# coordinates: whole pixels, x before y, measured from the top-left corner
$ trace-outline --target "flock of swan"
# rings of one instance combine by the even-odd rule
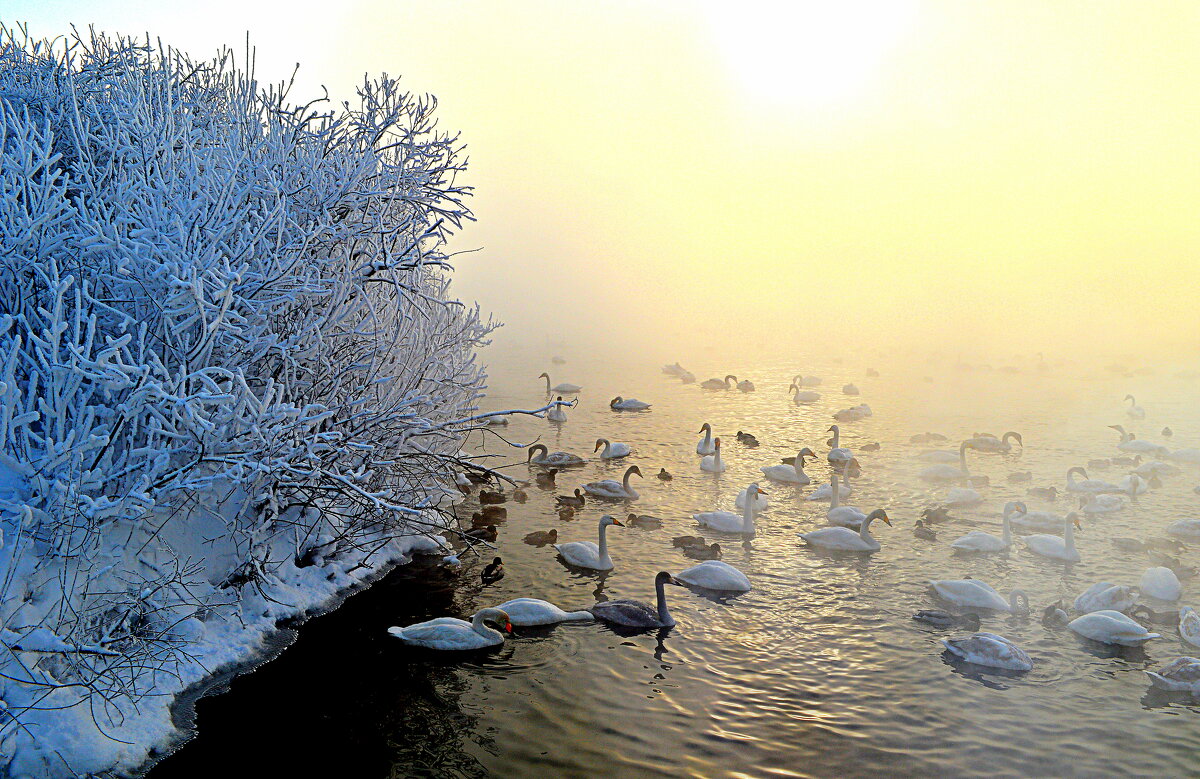
[[[1125,508],[1125,500],[1145,493],[1181,471],[1178,463],[1200,464],[1200,449],[1176,450],[1139,438],[1115,424],[1117,456],[1089,461],[1089,467],[1129,466],[1129,474],[1115,483],[1090,477],[1082,465],[1068,468],[1061,490],[1078,501],[1077,509],[1064,514],[1031,510],[1020,499],[1004,504],[999,535],[975,529],[948,543],[955,554],[1007,554],[1018,540],[1027,553],[1070,564],[1082,560],[1074,535],[1082,516],[1093,517]],[[544,600],[521,597],[478,611],[471,620],[440,618],[388,631],[405,643],[440,650],[465,650],[498,646],[515,627],[593,620],[639,629],[675,626],[667,605],[665,585],[693,587],[723,593],[748,593],[753,584],[741,570],[720,560],[719,546],[696,536],[678,536],[672,544],[711,558],[676,574],[662,571],[655,576],[655,603],[624,599],[598,602],[587,610],[566,611]],[[1163,636],[1142,623],[1175,623],[1181,640],[1200,648],[1200,614],[1186,606],[1171,612],[1156,612],[1138,600],[1145,595],[1157,602],[1176,603],[1183,593],[1180,577],[1195,574],[1165,552],[1179,552],[1183,542],[1200,542],[1200,519],[1181,519],[1167,527],[1165,537],[1110,539],[1119,550],[1148,552],[1157,564],[1145,570],[1137,586],[1095,581],[1066,608],[1061,601],[1045,607],[1041,619],[1096,642],[1135,647]],[[1035,660],[1014,642],[996,633],[980,631],[981,613],[1029,614],[1029,598],[1019,589],[1002,595],[984,581],[969,579],[931,580],[930,593],[956,610],[923,609],[912,618],[943,629],[969,628],[974,634],[941,641],[950,656],[972,664],[1016,672],[1031,671]],[[854,495],[853,480],[862,470],[854,451],[842,445],[840,424],[832,424],[825,458],[831,477],[802,498],[829,502],[826,526],[798,535],[807,546],[834,552],[870,554],[883,548],[870,531],[876,520],[892,526],[886,507],[865,510],[843,503]],[[974,433],[953,449],[930,449],[919,455],[927,464],[918,475],[927,482],[953,484],[941,505],[925,510],[912,531],[920,539],[938,541],[936,526],[950,519],[949,511],[986,502],[978,490],[988,479],[971,473],[968,452],[984,455],[1023,452],[1026,442],[1019,432]],[[598,519],[596,541],[557,542],[557,530],[530,533],[525,542],[552,546],[567,568],[607,571],[616,568],[607,543],[607,530],[632,524],[655,528],[663,526],[657,517],[630,513],[625,521],[607,512]],[[755,481],[736,494],[738,512],[711,511],[692,514],[697,527],[747,540],[755,536],[757,516],[769,506],[769,491]],[[590,482],[557,499],[563,519],[586,507],[588,499],[629,504],[642,498],[630,479],[643,476],[639,465],[630,465],[621,478]],[[1184,656],[1147,675],[1156,687],[1200,695],[1200,659]],[[555,474],[585,464],[583,456],[532,445],[526,462],[539,486],[553,486]],[[764,480],[792,487],[808,486],[813,481],[804,468],[821,457],[807,445],[792,458],[760,467]],[[700,472],[725,472],[721,439],[706,422],[695,447]],[[820,378],[796,375],[787,389],[795,404],[819,400]],[[753,392],[756,385],[731,374],[697,384],[705,390]],[[592,453],[609,462],[631,455],[631,446],[599,437]],[[842,425],[872,415],[868,405],[859,404],[832,415]],[[652,405],[619,395],[608,404],[615,411],[645,411]],[[554,385],[544,372],[547,395],[579,393],[583,388],[567,382]],[[696,377],[677,363],[662,368],[688,385]],[[1145,419],[1145,411],[1130,394],[1126,414],[1133,420]],[[1055,487],[1028,489],[1031,496],[1054,500],[1061,491]],[[929,432],[911,437],[910,443],[942,443],[946,437]],[[553,405],[545,414],[553,421],[565,421],[565,405]],[[738,441],[751,448],[759,444],[753,435],[738,431]],[[1030,472],[1010,474],[1012,484],[1031,479]],[[848,383],[842,393],[858,396],[858,388]],[[664,468],[657,478],[671,479]]]

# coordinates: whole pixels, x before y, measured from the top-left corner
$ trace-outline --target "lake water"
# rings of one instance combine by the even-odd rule
[[[950,363],[876,356],[805,362],[768,350],[747,364],[678,356],[701,380],[730,373],[755,381],[756,393],[706,391],[661,373],[658,362],[571,354],[555,366],[549,347],[487,352],[492,378],[486,408],[535,407],[546,400],[540,372],[584,386],[566,424],[519,416],[498,433],[513,442],[539,442],[588,457],[587,466],[559,474],[557,494],[638,464],[645,475],[632,510],[665,518],[662,530],[610,527],[611,573],[586,574],[566,569],[552,548],[524,545],[526,533],[557,527],[560,541],[595,540],[600,513],[625,514],[625,506],[592,502],[570,523],[557,519],[553,492],[530,487],[527,503],[510,502],[497,544],[508,576],[484,588],[478,574],[491,555],[451,570],[434,557],[397,570],[332,613],[310,621],[282,657],[231,683],[229,693],[199,701],[199,737],[155,768],[152,777],[227,772],[231,753],[247,754],[244,770],[293,775],[396,776],[796,776],[895,775],[1012,776],[1179,775],[1193,773],[1200,742],[1200,700],[1151,690],[1144,673],[1182,654],[1200,654],[1167,626],[1143,650],[1103,646],[1040,623],[1040,608],[1061,597],[1068,602],[1095,580],[1134,584],[1151,564],[1146,554],[1119,552],[1110,537],[1158,535],[1176,519],[1196,518],[1198,471],[1191,465],[1120,512],[1086,519],[1075,537],[1083,562],[1071,565],[1036,557],[1017,546],[1008,555],[952,555],[948,542],[975,528],[999,532],[999,510],[1008,499],[1065,514],[1076,502],[1065,495],[1052,504],[1025,496],[1027,485],[1006,482],[1009,472],[1032,470],[1034,486],[1064,485],[1066,468],[1117,454],[1114,423],[1175,449],[1200,446],[1200,399],[1196,381],[1173,377],[1174,368],[1132,378],[1070,365],[1039,372],[1030,360],[1018,372],[955,370]],[[386,628],[444,615],[463,616],[519,595],[546,598],[567,609],[585,608],[601,597],[653,600],[653,575],[696,564],[670,543],[673,536],[698,532],[722,544],[725,560],[747,573],[755,588],[742,596],[714,599],[684,588],[667,587],[677,626],[668,631],[621,635],[599,623],[523,631],[494,653],[461,657],[413,650],[386,636]],[[796,534],[823,526],[828,503],[803,501],[810,489],[765,482],[758,469],[809,445],[823,457],[834,410],[867,402],[875,415],[840,427],[863,467],[851,505],[886,508],[894,524],[871,527],[883,550],[870,555],[824,553],[805,547]],[[927,589],[931,578],[980,578],[1002,592],[1018,586],[1031,595],[1033,616],[984,615],[982,628],[1012,638],[1034,658],[1034,670],[1019,676],[951,663],[939,642],[970,631],[936,629],[910,619],[917,609],[944,607]],[[919,446],[908,437],[928,430],[945,434],[950,448],[975,431],[1023,433],[1025,446],[1012,456],[969,454],[972,472],[990,476],[982,507],[952,512],[963,521],[938,526],[938,542],[913,537],[913,520],[947,490],[917,480]],[[736,492],[758,480],[771,495],[752,544],[695,527],[692,512],[732,508]],[[695,447],[703,421],[722,436],[728,471],[719,475],[700,472]],[[823,377],[821,401],[797,407],[785,389],[796,372]],[[599,436],[633,445],[634,455],[610,465],[589,459]],[[475,434],[466,451],[503,455],[488,463],[524,462],[524,452]],[[647,413],[613,413],[606,404],[617,394],[654,403]],[[1131,423],[1120,400],[1130,391],[1147,410],[1146,420]],[[1180,604],[1200,605],[1200,582],[1190,579]],[[751,450],[733,440],[738,429],[755,433],[762,445]],[[823,460],[807,469],[816,484],[828,479]],[[1126,471],[1114,468],[1089,474],[1115,483]],[[523,480],[531,473],[522,463],[504,471]],[[840,391],[851,380],[863,391],[856,399]],[[1200,555],[1188,549],[1182,562],[1200,565]],[[675,476],[669,483],[653,478],[661,467]]]

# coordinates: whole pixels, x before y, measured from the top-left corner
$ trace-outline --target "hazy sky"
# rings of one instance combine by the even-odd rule
[[[1200,3],[1163,1],[794,3],[718,2],[434,2],[252,3],[221,0],[192,5],[106,0],[8,0],[3,21],[28,20],[36,34],[58,34],[70,23],[159,36],[199,57],[252,34],[262,78],[278,78],[301,62],[300,97],[320,82],[344,95],[364,72],[402,74],[410,89],[439,96],[444,127],[460,130],[469,146],[477,223],[462,234],[458,248],[485,247],[460,261],[459,289],[521,332],[548,333],[563,340],[669,346],[709,341],[849,350],[860,344],[914,344],[968,352],[1175,351],[1200,347],[1200,153]]]

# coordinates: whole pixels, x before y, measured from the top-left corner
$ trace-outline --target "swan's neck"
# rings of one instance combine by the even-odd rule
[[[503,635],[496,630],[484,624],[485,617],[480,611],[473,616],[471,626],[473,631],[481,635],[489,638],[493,638],[499,634],[503,640]]]
[[[757,491],[752,494],[748,490],[743,513],[743,520],[742,533],[749,535],[755,535],[755,529],[754,518],[758,496]]]
[[[612,452],[612,445],[609,441],[604,441],[604,447],[601,453],[602,458],[608,457]]]
[[[711,444],[712,439],[712,435],[711,428],[706,427],[705,429],[704,444],[706,448]]]
[[[622,481],[622,485],[623,489],[626,493],[630,493],[630,480],[632,473],[631,471],[627,471],[624,476]]]
[[[1011,527],[1010,522],[1009,513],[1005,511],[1002,521],[1002,540],[1005,545],[1011,546],[1012,542]]]
[[[840,430],[836,429],[834,430],[833,443],[832,448],[839,448],[840,438]]]
[[[714,466],[719,469],[721,462],[721,451],[719,447],[714,450]]]
[[[551,392],[551,382],[549,377],[545,375],[546,387],[546,392],[549,393]]]
[[[665,582],[659,580],[656,584],[656,599],[659,621],[665,626],[673,626],[675,622],[667,607],[665,592]]]
[[[961,469],[964,475],[969,475],[969,471],[967,463],[965,454],[966,450],[966,445],[960,447],[960,459]]]
[[[831,511],[840,506],[840,489],[838,477],[834,474],[831,480]]]
[[[1065,530],[1064,534],[1065,548],[1068,550],[1075,550],[1074,536],[1073,532],[1074,526],[1074,522],[1068,519],[1065,524]]]
[[[859,536],[865,541],[873,541],[873,537],[869,534],[869,526],[874,521],[874,517],[866,517],[863,521],[860,527]]]

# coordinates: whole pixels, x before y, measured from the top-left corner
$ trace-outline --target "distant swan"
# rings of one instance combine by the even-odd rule
[[[751,536],[755,534],[754,520],[758,495],[767,493],[760,489],[757,483],[753,483],[747,487],[747,498],[746,505],[741,516],[730,512],[724,511],[704,512],[695,514],[691,517],[701,526],[728,533],[740,533]]]
[[[1078,465],[1067,470],[1067,490],[1075,492],[1100,493],[1115,493],[1124,492],[1121,488],[1114,484],[1094,479],[1090,479],[1085,469]],[[1076,482],[1073,477],[1075,473],[1083,476],[1083,481]]]
[[[958,481],[970,476],[965,454],[966,450],[973,447],[970,440],[960,443],[958,460],[961,467],[957,468],[945,463],[941,463],[929,466],[921,470],[918,475],[921,479],[928,481]]]
[[[721,440],[718,436],[714,441],[714,451],[712,455],[705,456],[701,461],[700,466],[701,470],[713,473],[722,473],[727,469],[721,458]]]
[[[809,447],[805,447],[797,454],[794,465],[781,464],[761,467],[760,471],[768,478],[777,481],[803,485],[809,484],[812,479],[804,472],[805,456],[816,458],[815,454]]]
[[[555,605],[544,600],[522,597],[505,602],[495,607],[507,613],[512,624],[519,627],[551,625],[571,621],[591,621],[595,618],[588,610],[567,612]]]
[[[795,404],[808,403],[819,401],[821,396],[818,392],[810,390],[802,390],[794,383],[789,386],[788,391],[790,392],[795,391],[792,399]]]
[[[848,448],[840,447],[840,427],[835,424],[828,429],[829,432],[833,432],[832,448],[827,457],[829,464],[836,466],[840,466],[849,462],[853,457],[852,451]]]
[[[609,525],[624,526],[621,522],[610,515],[606,515],[601,518],[598,527],[598,544],[577,541],[553,545],[566,562],[577,567],[603,571],[612,570],[614,565],[607,548],[606,530]]]
[[[1067,627],[1082,636],[1099,642],[1127,646],[1139,646],[1149,640],[1162,637],[1158,633],[1152,633],[1131,618],[1119,612],[1111,610],[1100,610],[1083,615],[1070,622]]]
[[[1109,513],[1121,510],[1125,507],[1124,499],[1118,494],[1103,494],[1089,493],[1080,497],[1080,510],[1087,514]]]
[[[707,422],[702,425],[699,432],[704,433],[704,438],[697,443],[696,450],[697,454],[702,455],[709,455],[714,453],[715,449],[713,441],[711,425]]]
[[[625,399],[620,396],[616,396],[610,403],[610,408],[614,410],[644,410],[650,408],[652,405],[633,398]]]
[[[557,403],[546,412],[546,418],[551,421],[556,422],[565,422],[568,418],[565,410],[565,406]],[[563,399],[561,395],[556,398],[556,400],[561,402]]]
[[[640,469],[636,464],[628,467],[621,482],[610,479],[585,484],[583,488],[586,493],[599,497],[616,500],[635,500],[640,496],[630,485],[629,480],[632,475],[642,476]]]
[[[737,389],[743,392],[754,392],[756,389],[754,384],[749,380],[744,380],[737,382]]]
[[[1008,452],[1013,448],[1010,439],[1014,440],[1023,447],[1023,439],[1019,433],[1008,431],[1001,438],[988,434],[979,434],[969,440],[974,450],[985,453]]]
[[[673,627],[676,623],[667,608],[665,593],[665,584],[683,586],[682,582],[663,570],[656,575],[655,581],[657,606],[653,607],[643,602],[631,599],[619,599],[597,603],[590,609],[595,618],[607,623],[636,628],[650,628]]]
[[[942,643],[951,654],[964,661],[979,665],[1017,671],[1030,671],[1033,667],[1033,662],[1029,655],[1010,640],[996,634],[985,632],[979,632],[966,639],[943,639]]]
[[[797,374],[791,381],[798,386],[819,386],[824,382],[821,378],[813,376],[807,376],[807,377]]]
[[[874,552],[881,548],[880,543],[870,535],[869,528],[874,519],[880,519],[890,526],[891,522],[884,509],[877,509],[866,516],[857,533],[845,527],[838,526],[821,528],[799,536],[810,545],[832,550]]]
[[[710,379],[701,383],[700,386],[705,389],[722,390],[726,390],[730,389],[729,380],[733,379],[736,383],[736,377],[732,375],[726,375],[724,379]]]
[[[557,468],[584,465],[584,460],[576,455],[560,451],[548,454],[548,448],[542,444],[537,444],[529,447],[528,463]],[[535,458],[534,454],[540,450],[541,454]]]
[[[539,378],[545,378],[546,382],[546,391],[548,395],[553,392],[570,393],[574,393],[579,392],[583,387],[565,382],[552,387],[550,378],[548,373],[544,373],[540,374]]]
[[[387,632],[406,644],[438,650],[453,651],[475,650],[504,644],[505,634],[488,626],[488,622],[501,626],[510,634],[513,629],[508,614],[499,609],[485,608],[476,613],[471,622],[456,618],[438,618],[405,627],[390,627]]]
[[[1125,585],[1116,585],[1106,581],[1095,582],[1090,586],[1074,600],[1073,607],[1077,612],[1084,614],[1104,610],[1113,610],[1123,612],[1131,608],[1137,601],[1137,588]]]
[[[951,547],[957,551],[974,552],[998,552],[1010,548],[1012,544],[1012,537],[1010,521],[1010,515],[1018,510],[1019,502],[1008,502],[1003,509],[1002,522],[1002,533],[1000,537],[981,531],[972,531],[951,543]]]
[[[998,592],[984,582],[974,579],[965,579],[961,580],[936,580],[931,582],[931,587],[938,596],[947,601],[962,606],[977,608],[984,608],[998,611],[1018,613],[1028,613],[1029,609],[1027,596],[1023,591],[1016,589],[1011,591],[1009,599],[1005,600]]]
[[[1159,457],[1171,457],[1171,452],[1169,448],[1143,440],[1137,439],[1134,434],[1126,431],[1122,425],[1111,425],[1107,427],[1118,432],[1120,436],[1120,440],[1117,445],[1119,450],[1135,453],[1149,454]]]
[[[841,493],[839,481],[839,476],[836,471],[831,474],[831,506],[827,513],[827,518],[830,524],[849,528],[856,531],[861,529],[862,522],[866,519],[867,514],[854,506],[846,505],[840,505],[840,497]]]
[[[1077,515],[1073,512],[1064,517],[1064,532],[1063,537],[1047,534],[1041,534],[1025,536],[1023,540],[1029,551],[1042,556],[1072,562],[1080,562],[1081,556],[1075,546],[1073,529],[1080,526]]]
[[[1128,416],[1136,420],[1140,420],[1145,418],[1146,414],[1145,410],[1141,406],[1137,406],[1134,396],[1127,394],[1124,399],[1129,401],[1131,405],[1127,411]]]
[[[838,485],[837,487],[839,498],[844,499],[851,497],[853,491],[850,482],[849,473],[845,474],[845,479],[844,483],[840,483],[834,479],[838,474],[833,473],[829,484],[820,484],[813,492],[806,496],[806,500],[813,501],[832,500],[834,484]]]
[[[600,455],[602,459],[615,459],[627,456],[631,453],[631,449],[627,444],[610,442],[608,439],[601,438],[597,440],[594,451],[598,451],[603,444],[603,450]]]
[[[677,574],[676,578],[687,584],[711,590],[734,592],[747,592],[751,590],[751,583],[744,573],[732,566],[719,560],[707,560]]]

